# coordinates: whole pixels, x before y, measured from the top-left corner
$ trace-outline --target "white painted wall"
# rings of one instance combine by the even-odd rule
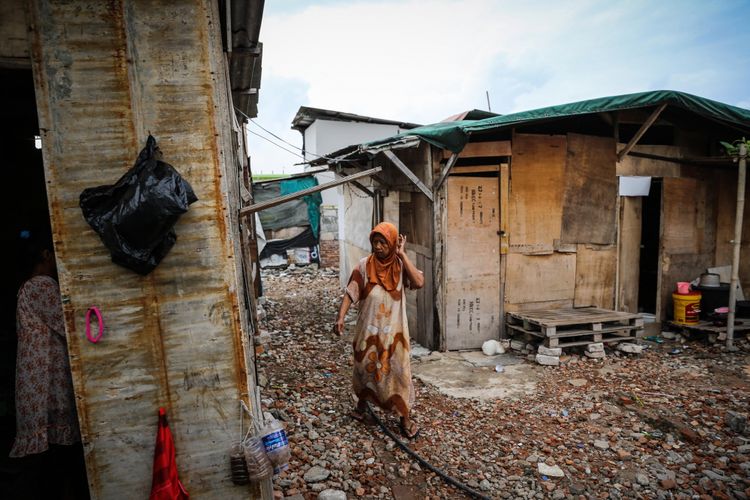
[[[310,161],[348,146],[376,140],[396,135],[402,131],[398,126],[394,125],[317,119],[304,132],[305,160]],[[341,206],[341,190],[324,190],[322,196],[324,205],[332,205]],[[333,172],[316,175],[319,183],[329,182],[335,179]]]
[[[337,206],[340,261],[339,265],[341,285],[345,286],[351,272],[359,259],[370,253],[369,236],[372,219],[372,199],[357,188],[345,185],[335,188],[322,191],[323,205]],[[404,130],[395,125],[317,119],[304,131],[305,159],[310,161],[351,145],[364,143],[397,135]],[[336,179],[332,171],[315,175],[319,183],[329,182]],[[369,180],[363,180],[363,185],[370,186]],[[394,210],[390,210],[392,219]]]

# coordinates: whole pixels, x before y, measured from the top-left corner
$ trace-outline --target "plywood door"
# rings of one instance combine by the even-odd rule
[[[448,350],[479,348],[485,340],[498,338],[501,324],[499,283],[500,279],[498,178],[487,178],[450,176],[447,182],[447,227],[445,241],[445,289],[446,345]]]

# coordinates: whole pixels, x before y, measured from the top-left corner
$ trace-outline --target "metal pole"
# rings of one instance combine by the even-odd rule
[[[739,162],[737,188],[737,197],[734,238],[732,242],[733,246],[733,253],[731,279],[729,298],[729,310],[727,318],[727,330],[726,347],[729,349],[733,348],[734,324],[736,313],[736,291],[739,281],[739,271],[740,253],[742,237],[742,229],[744,209],[746,176],[746,164],[747,148],[744,142],[739,146]]]

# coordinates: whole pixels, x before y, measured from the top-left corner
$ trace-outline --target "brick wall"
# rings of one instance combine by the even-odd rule
[[[321,267],[339,267],[339,242],[336,238],[330,240],[324,240],[320,241],[320,251]]]

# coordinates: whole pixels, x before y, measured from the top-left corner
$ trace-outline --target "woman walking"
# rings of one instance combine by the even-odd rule
[[[344,333],[344,318],[351,305],[357,303],[359,307],[353,344],[354,357],[353,390],[359,401],[351,416],[360,421],[364,420],[368,401],[388,411],[394,411],[399,415],[402,433],[409,438],[417,437],[419,429],[410,416],[415,397],[411,376],[410,359],[410,342],[406,312],[405,288],[418,289],[424,285],[423,273],[415,267],[407,257],[405,249],[406,238],[390,223],[384,222],[377,225],[370,234],[372,253],[361,260],[351,275],[339,311],[334,331],[340,335]]]

